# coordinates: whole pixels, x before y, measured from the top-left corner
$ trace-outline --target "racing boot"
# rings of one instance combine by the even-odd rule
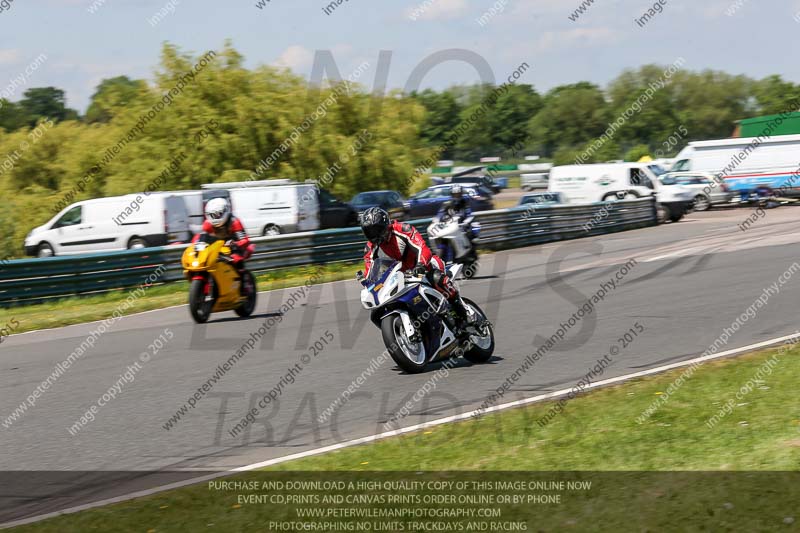
[[[470,318],[469,314],[464,303],[459,294],[456,294],[450,301],[451,306],[456,316],[457,327],[460,332],[467,332],[467,328],[473,325],[474,320]]]

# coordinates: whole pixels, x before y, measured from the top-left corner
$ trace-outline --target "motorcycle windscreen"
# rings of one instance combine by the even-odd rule
[[[383,282],[391,271],[398,263],[397,261],[391,259],[381,258],[379,257],[371,266],[369,274],[365,281],[372,285],[378,284]]]

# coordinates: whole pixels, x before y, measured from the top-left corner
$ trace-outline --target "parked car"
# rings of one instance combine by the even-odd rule
[[[75,203],[65,208],[45,224],[34,229],[27,235],[24,245],[26,255],[41,257],[94,253],[159,246],[190,241],[189,218],[185,203],[181,197],[163,193],[139,194],[88,200]]]
[[[537,205],[556,205],[565,203],[562,193],[544,192],[540,192],[538,193],[532,193],[523,195],[519,201],[518,206]]]
[[[410,218],[421,218],[434,216],[439,210],[443,203],[449,200],[451,196],[450,191],[454,184],[445,184],[431,187],[409,198],[405,205]],[[489,191],[481,186],[474,184],[463,185],[465,192],[468,196],[471,207],[473,211],[477,211],[490,210],[494,208]]]
[[[715,176],[709,172],[670,172],[661,178],[662,183],[673,182],[690,190],[695,194],[693,208],[697,211],[704,211],[709,209],[714,205],[728,203],[732,202],[737,195],[723,182],[716,186],[713,185]]]
[[[326,190],[322,188],[318,189],[319,197],[320,229],[326,229],[356,226],[360,223],[357,210],[351,204],[341,201]]]
[[[356,210],[360,219],[363,212],[372,207],[379,207],[387,211],[393,220],[406,220],[406,215],[405,200],[398,192],[389,190],[384,190],[380,191],[371,191],[359,193],[349,202]]]
[[[536,189],[547,189],[548,187],[549,172],[547,173],[532,173],[522,174],[520,177],[520,186],[523,191],[530,191]]]

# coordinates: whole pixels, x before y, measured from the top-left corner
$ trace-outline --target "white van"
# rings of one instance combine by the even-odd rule
[[[202,233],[202,227],[205,220],[205,216],[204,209],[207,202],[213,198],[223,197],[230,200],[230,191],[223,189],[208,189],[203,191],[196,190],[174,191],[161,194],[173,195],[183,199],[188,213],[189,227],[192,236],[197,235]]]
[[[233,212],[241,221],[248,235],[253,236],[272,236],[287,233],[313,231],[320,228],[320,220],[318,191],[314,183],[298,183],[287,180],[262,180],[260,181],[220,183],[201,185],[204,190],[220,189],[229,191]]]
[[[781,196],[800,197],[800,181],[798,177],[798,168],[800,164],[800,135],[781,135],[762,139],[759,143],[755,138],[734,138],[718,140],[691,142],[676,156],[676,161],[671,170],[677,172],[709,172],[724,179],[730,190],[741,193],[753,192],[759,189],[780,190]]]
[[[205,203],[203,197],[203,191],[190,190],[188,191],[172,191],[164,194],[173,195],[180,198],[184,201],[187,212],[189,227],[192,236],[202,233],[202,226],[205,218],[204,211]]]
[[[659,203],[666,211],[666,219],[679,220],[692,205],[693,195],[691,191],[679,185],[662,185],[658,178],[665,173],[660,166],[650,163],[614,163],[612,164],[595,164],[556,166],[550,172],[548,191],[555,193],[562,193],[566,203],[577,204],[593,203],[626,199],[643,198],[656,195]]]
[[[40,257],[114,251],[159,246],[190,240],[189,219],[184,200],[178,196],[159,193],[150,194],[141,193],[123,196],[89,200],[72,204],[60,212],[47,223],[31,231],[25,239],[25,255]]]

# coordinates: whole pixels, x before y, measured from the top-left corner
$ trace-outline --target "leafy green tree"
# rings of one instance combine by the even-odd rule
[[[582,82],[575,84],[555,87],[544,97],[542,109],[529,122],[530,145],[549,156],[559,149],[579,146],[597,138],[604,133],[608,125],[610,115],[608,105],[600,88],[588,82]]]
[[[800,106],[797,101],[800,101],[800,86],[796,85],[791,82],[783,80],[781,76],[777,75],[773,75],[754,83],[754,95],[758,105],[758,115],[765,115],[777,114],[792,109],[795,111],[800,111]]]
[[[4,99],[0,99],[0,128],[1,128],[8,132],[18,129],[26,124],[26,119],[25,114],[19,104]]]
[[[510,85],[507,92],[501,93],[492,111],[492,136],[496,147],[501,147],[507,152],[519,145],[524,145],[528,138],[528,122],[543,108],[543,102],[541,97],[531,85]]]
[[[443,146],[449,136],[459,123],[459,116],[463,107],[457,102],[457,95],[451,90],[445,90],[440,93],[427,89],[419,93],[412,94],[412,98],[416,99],[426,110],[425,117],[421,126],[421,139],[430,146]],[[454,149],[450,148],[441,153],[441,158],[446,159],[455,157]]]
[[[751,114],[753,110],[752,95],[752,80],[744,76],[734,76],[718,71],[706,70],[699,73],[681,71],[675,75],[670,87],[673,105],[676,110],[677,122],[685,127],[689,133],[689,140],[716,139],[728,137],[732,134],[736,121]]]
[[[610,82],[606,92],[610,101],[612,121],[616,124],[623,123],[614,134],[615,141],[625,146],[633,146],[637,144],[658,145],[680,126],[680,119],[674,104],[673,91],[670,80],[663,75],[667,67],[655,65],[647,65],[635,70],[627,70]]]
[[[57,122],[65,120],[73,120],[78,118],[77,112],[66,107],[65,95],[63,90],[52,87],[43,87],[41,88],[33,88],[26,90],[20,103],[23,112],[26,117],[27,124],[33,128],[40,119],[47,118]]]
[[[636,162],[640,159],[645,156],[651,155],[651,151],[648,145],[644,144],[640,144],[633,147],[627,151],[625,155],[624,160],[630,162]]]
[[[114,78],[105,79],[101,81],[91,99],[90,104],[85,115],[85,119],[87,123],[108,122],[114,117],[114,112],[130,104],[146,90],[146,83],[141,80],[132,80],[126,76],[119,76]]]
[[[496,156],[509,153],[520,145],[524,145],[528,135],[527,123],[542,107],[541,98],[531,85],[510,85],[502,89],[488,85],[482,85],[465,92],[462,98],[467,103],[460,114],[459,126],[463,127],[469,125],[467,129],[455,128],[459,133],[457,147],[457,158],[467,160],[475,160],[483,156]]]

